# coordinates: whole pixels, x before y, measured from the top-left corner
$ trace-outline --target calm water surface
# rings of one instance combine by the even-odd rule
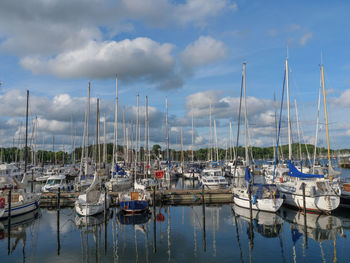
[[[332,215],[307,214],[306,219],[302,213],[284,208],[277,214],[253,211],[251,219],[249,210],[230,205],[206,205],[203,214],[203,206],[179,206],[157,207],[154,218],[153,212],[134,217],[126,216],[115,209],[111,209],[105,222],[104,216],[86,218],[76,216],[73,208],[61,209],[58,222],[57,211],[42,208],[32,213],[12,219],[12,228],[9,236],[7,221],[0,222],[0,262],[160,262],[322,262],[349,262],[350,254],[350,210],[338,210]],[[191,185],[184,185],[185,189]]]
[[[205,225],[203,219],[203,206],[189,207],[157,207],[155,225],[152,214],[147,214],[136,217],[127,217],[113,208],[105,225],[103,216],[91,218],[80,218],[75,215],[74,209],[61,209],[58,229],[57,212],[41,209],[32,214],[13,219],[13,225],[9,239],[6,225],[1,225],[0,256],[2,262],[147,262],[228,262],[232,261],[249,262],[335,262],[348,262],[350,255],[350,238],[350,217],[346,211],[339,211],[333,216],[308,214],[305,226],[304,215],[293,210],[283,209],[278,215],[254,211],[251,220],[249,210],[229,205],[205,207]]]

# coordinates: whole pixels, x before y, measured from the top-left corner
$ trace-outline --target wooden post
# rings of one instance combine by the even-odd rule
[[[106,256],[107,250],[107,190],[108,189],[104,188],[105,192],[104,193],[104,203],[105,201],[104,206],[104,250]]]
[[[251,182],[249,182],[248,185],[248,189],[249,201],[250,217],[251,219],[252,217],[252,195],[251,186]]]
[[[12,196],[11,189],[9,189],[8,196],[8,255],[9,255],[11,251],[10,247],[11,239],[11,198]]]
[[[205,199],[204,184],[202,184],[202,216],[203,232],[203,249],[205,253],[206,251],[206,232],[205,215]]]
[[[60,188],[58,188],[57,199],[57,255],[60,255]]]
[[[305,240],[304,240],[305,242],[304,243],[306,248],[308,248],[308,244],[307,229],[307,221],[306,204],[305,188],[305,184],[303,181],[302,186],[303,200],[303,204],[304,220],[304,236]]]
[[[32,170],[32,174],[31,185],[31,193],[33,193],[33,189],[34,177],[34,170]]]
[[[303,199],[303,209],[305,216],[306,214],[306,204],[305,189],[305,184],[303,181],[302,185],[302,189]]]
[[[155,254],[157,250],[156,247],[156,205],[155,200],[156,200],[155,196],[156,192],[156,186],[154,186],[153,193],[153,250],[154,254]]]

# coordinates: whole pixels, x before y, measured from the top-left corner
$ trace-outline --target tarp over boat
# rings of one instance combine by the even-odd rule
[[[324,178],[324,175],[308,174],[303,173],[298,170],[293,164],[291,161],[288,161],[289,175],[289,176],[294,177],[303,178],[301,179],[318,178]]]

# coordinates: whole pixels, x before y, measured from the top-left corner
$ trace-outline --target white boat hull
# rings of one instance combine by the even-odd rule
[[[101,193],[99,198],[97,202],[91,203],[86,202],[86,194],[79,196],[75,203],[75,209],[77,213],[81,216],[91,216],[96,215],[103,212],[105,208],[105,200],[104,193]],[[107,204],[106,205],[107,210],[109,207],[109,195],[107,195],[106,200]]]
[[[30,199],[26,201],[22,201],[14,203],[11,204],[11,217],[14,216],[16,216],[30,212],[38,208],[40,204],[40,195],[34,195],[33,198]],[[5,207],[6,208],[0,209],[0,219],[8,218],[9,213],[8,206],[7,204]]]
[[[316,196],[312,197],[308,196],[305,197],[306,210],[316,212],[329,212],[335,209],[339,206],[340,202],[340,197],[335,195],[323,195],[321,196]],[[294,194],[287,192],[280,191],[281,196],[285,198],[285,204],[291,206],[295,207],[299,209],[304,209],[303,197],[302,195]]]
[[[271,212],[277,212],[282,205],[283,203],[283,199],[281,198],[277,198],[273,199],[257,199],[254,205],[252,202],[252,209],[257,210]],[[234,203],[238,206],[246,208],[250,208],[250,204],[249,199],[250,198],[246,197],[239,196],[235,194],[234,197]]]

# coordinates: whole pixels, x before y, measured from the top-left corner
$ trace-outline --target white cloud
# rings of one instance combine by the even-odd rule
[[[346,107],[350,107],[350,89],[346,89],[348,90],[344,90],[338,98],[330,98],[330,101],[332,105],[339,106],[346,108]]]
[[[137,38],[132,40],[126,39],[119,42],[113,41],[107,41],[101,42],[91,41],[83,48],[71,51],[64,52],[53,58],[46,59],[42,59],[35,57],[26,57],[21,60],[21,65],[36,74],[44,73],[48,74],[52,74],[58,77],[69,78],[77,78],[81,77],[96,78],[112,78],[117,72],[119,78],[125,80],[144,80],[152,83],[156,82],[159,86],[172,84],[176,87],[182,85],[182,79],[176,73],[176,64],[174,59],[171,54],[173,47],[171,44],[161,44],[148,38]],[[166,85],[164,88],[173,88]],[[169,84],[169,79],[174,81]]]
[[[312,39],[313,35],[312,32],[307,32],[309,33],[305,33],[301,38],[300,41],[300,45],[304,46],[304,44],[305,46],[307,42]]]
[[[237,119],[239,106],[240,97],[221,97],[221,92],[219,91],[209,90],[209,91],[192,94],[186,97],[186,102],[185,106],[188,111],[186,116],[191,117],[192,115],[192,110],[195,118],[209,118],[209,109],[211,103],[212,111],[212,117],[218,119],[222,118]],[[272,106],[272,102],[268,100],[265,100],[250,96],[247,96],[247,111],[249,117],[257,116],[256,121],[261,121],[265,120],[266,124],[271,122],[271,111],[269,111]],[[242,115],[243,117],[244,102],[242,100]]]
[[[227,49],[223,42],[216,40],[209,36],[202,36],[193,43],[189,44],[185,49],[180,55],[181,64],[185,69],[190,70],[197,67],[203,66],[214,63],[218,61],[226,58],[227,54]]]

